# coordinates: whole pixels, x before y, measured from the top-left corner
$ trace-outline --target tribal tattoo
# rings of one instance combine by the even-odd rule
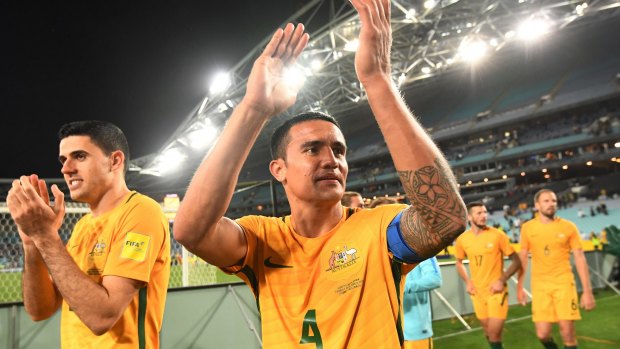
[[[446,163],[436,158],[434,166],[426,166],[414,171],[397,171],[411,205],[403,214],[401,221],[401,231],[406,242],[421,258],[428,258],[435,255],[455,240],[466,228],[466,211],[465,206],[458,192],[452,172]]]

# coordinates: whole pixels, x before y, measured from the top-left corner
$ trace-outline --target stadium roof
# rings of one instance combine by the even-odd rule
[[[619,15],[620,1],[584,1],[469,0],[415,1],[392,1],[393,45],[392,57],[394,81],[404,89],[422,85],[436,77],[467,68],[473,63],[467,61],[479,54],[493,55],[521,48],[519,44],[528,34],[533,36],[550,32],[577,30],[585,25]],[[346,124],[346,118],[359,117],[350,112],[364,106],[365,94],[356,77],[353,64],[355,44],[360,24],[355,12],[347,2],[328,0],[314,0],[284,22],[303,22],[310,28],[311,41],[297,64],[300,73],[306,80],[294,107],[268,124],[258,140],[255,148],[265,150],[272,130],[288,118],[301,111],[310,109],[326,111]],[[155,187],[165,187],[173,191],[183,191],[206,149],[194,150],[192,146],[197,136],[206,148],[211,145],[203,140],[213,140],[245,92],[245,85],[253,62],[260,53],[269,38],[265,38],[228,73],[229,87],[222,92],[209,94],[197,105],[162,146],[161,151],[132,161],[128,180],[132,186],[147,191]],[[165,172],[173,168],[165,154],[180,163],[177,172]]]

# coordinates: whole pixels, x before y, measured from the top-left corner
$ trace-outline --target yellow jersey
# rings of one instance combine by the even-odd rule
[[[381,206],[370,210],[344,208],[340,222],[326,234],[315,238],[307,238],[297,234],[292,225],[290,216],[282,217],[247,216],[237,220],[245,233],[248,245],[247,254],[240,265],[222,269],[228,272],[236,272],[253,290],[261,316],[263,348],[398,348],[403,344],[401,298],[405,280],[404,276],[414,266],[396,262],[388,250],[386,236],[388,226],[395,216],[407,206],[396,204]]]
[[[126,348],[138,349],[159,347],[159,333],[162,323],[170,270],[170,243],[169,224],[159,204],[153,200],[136,192],[130,192],[119,206],[98,217],[87,214],[78,221],[66,246],[67,250],[80,269],[96,282],[101,283],[104,276],[113,275],[142,281],[147,283],[134,297],[117,323],[106,333],[100,336],[94,335],[71,309],[67,303],[63,301],[61,319],[61,345],[62,349],[105,348]]]
[[[537,218],[531,220],[523,224],[521,228],[521,248],[529,250],[531,254],[531,262],[532,266],[531,277],[532,282],[543,282],[564,283],[575,282],[570,263],[570,251],[583,248],[582,247],[578,229],[575,224],[565,219],[557,217],[550,223],[544,224]]]
[[[459,259],[469,258],[469,263],[470,277],[478,293],[484,295],[490,295],[490,285],[501,277],[503,273],[503,257],[511,255],[515,252],[506,234],[492,227],[487,227],[477,235],[470,229],[463,233],[456,239],[455,248],[455,257]]]

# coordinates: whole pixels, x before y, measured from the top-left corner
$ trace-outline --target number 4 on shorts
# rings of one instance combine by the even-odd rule
[[[321,335],[316,320],[316,313],[315,309],[309,309],[304,318],[300,343],[301,344],[315,343],[317,349],[322,349],[323,347]]]

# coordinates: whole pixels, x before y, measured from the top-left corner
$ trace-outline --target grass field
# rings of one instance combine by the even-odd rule
[[[595,310],[591,312],[582,311],[582,320],[576,323],[576,328],[580,349],[607,349],[620,348],[620,296],[610,291],[598,291],[596,294],[597,306]],[[489,347],[478,321],[472,314],[464,317],[473,330],[467,331],[456,318],[433,322],[435,349],[451,349],[455,348],[464,349],[483,349]],[[508,319],[505,325],[503,336],[504,349],[534,349],[542,347],[535,334],[534,325],[531,319],[531,308],[529,304],[525,307],[512,305],[509,309]],[[561,344],[561,338],[555,325],[554,338],[557,344]]]

